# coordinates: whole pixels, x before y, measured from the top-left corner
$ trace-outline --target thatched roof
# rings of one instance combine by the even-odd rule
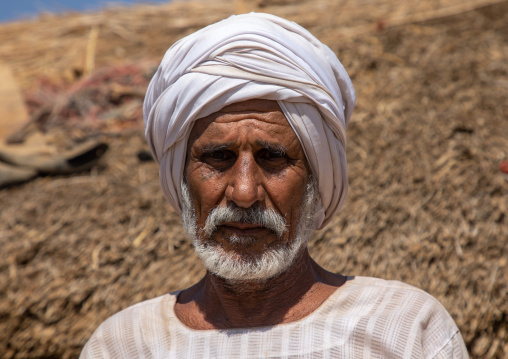
[[[244,1],[200,2],[176,2],[165,5],[113,8],[99,13],[46,15],[32,21],[0,25],[0,58],[10,66],[29,99],[39,92],[42,77],[64,92],[109,68],[158,62],[167,48],[179,38],[232,13],[255,10],[273,13],[299,22],[337,52],[356,86],[358,101],[348,132],[349,194],[344,210],[323,230],[317,233],[311,247],[312,256],[327,269],[349,275],[365,275],[401,280],[420,287],[438,298],[458,323],[473,358],[505,358],[508,354],[508,182],[498,165],[508,157],[508,1],[423,0],[418,2],[383,1],[287,0],[259,0],[254,3]],[[165,202],[158,187],[158,170],[153,162],[140,162],[136,154],[147,149],[141,134],[142,120],[129,119],[131,125],[111,127],[89,123],[86,116],[73,141],[103,133],[111,148],[100,165],[85,173],[56,177],[41,177],[29,183],[0,190],[0,242],[2,249],[0,262],[0,350],[6,358],[47,357],[75,357],[98,324],[113,313],[136,302],[190,285],[204,272],[184,236],[178,218]],[[39,127],[55,137],[64,137],[72,128],[63,115],[49,125]]]

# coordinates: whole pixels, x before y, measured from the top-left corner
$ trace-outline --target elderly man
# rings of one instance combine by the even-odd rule
[[[346,277],[328,272],[313,261],[306,248],[314,230],[323,227],[342,206],[347,192],[345,149],[345,131],[355,103],[354,89],[346,72],[331,50],[297,24],[267,14],[249,14],[229,18],[199,31],[179,41],[168,50],[148,89],[144,107],[147,140],[160,168],[161,187],[168,201],[182,215],[184,226],[207,270],[203,279],[190,288],[137,304],[107,319],[96,331],[83,350],[82,358],[188,358],[214,357],[399,358],[431,358],[468,357],[459,331],[448,313],[433,297],[418,289],[399,282],[361,277]]]

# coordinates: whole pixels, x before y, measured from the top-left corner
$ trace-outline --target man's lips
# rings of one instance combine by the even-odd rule
[[[242,235],[253,235],[262,233],[266,233],[266,231],[270,231],[269,229],[263,226],[255,224],[245,223],[229,222],[225,222],[218,226],[230,231]]]

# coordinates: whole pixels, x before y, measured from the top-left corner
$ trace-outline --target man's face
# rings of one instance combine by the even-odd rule
[[[256,257],[265,251],[286,245],[294,239],[296,232],[303,195],[310,175],[304,152],[296,135],[276,102],[264,100],[252,100],[224,107],[221,111],[196,121],[188,141],[185,176],[195,211],[198,237],[220,248],[225,254]],[[240,221],[230,221],[219,223],[209,235],[203,236],[206,220],[213,208],[222,208],[229,205],[246,209],[259,207],[279,214],[286,221],[286,229],[282,235],[278,235],[275,231],[258,224],[251,224]],[[232,238],[249,238],[244,241],[232,240]]]

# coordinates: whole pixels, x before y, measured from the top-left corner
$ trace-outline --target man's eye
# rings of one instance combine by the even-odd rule
[[[260,152],[260,158],[268,160],[275,160],[283,158],[286,158],[286,154],[282,151],[264,150]]]
[[[234,160],[234,155],[232,152],[224,150],[217,150],[215,151],[211,151],[204,154],[201,159],[202,161],[213,165],[225,163]]]
[[[208,157],[217,160],[223,160],[228,159],[232,157],[231,154],[226,151],[215,151],[211,153],[210,153]]]
[[[288,163],[288,158],[286,154],[282,151],[275,151],[266,149],[262,151],[258,154],[258,162],[268,169],[275,170],[280,168]]]

